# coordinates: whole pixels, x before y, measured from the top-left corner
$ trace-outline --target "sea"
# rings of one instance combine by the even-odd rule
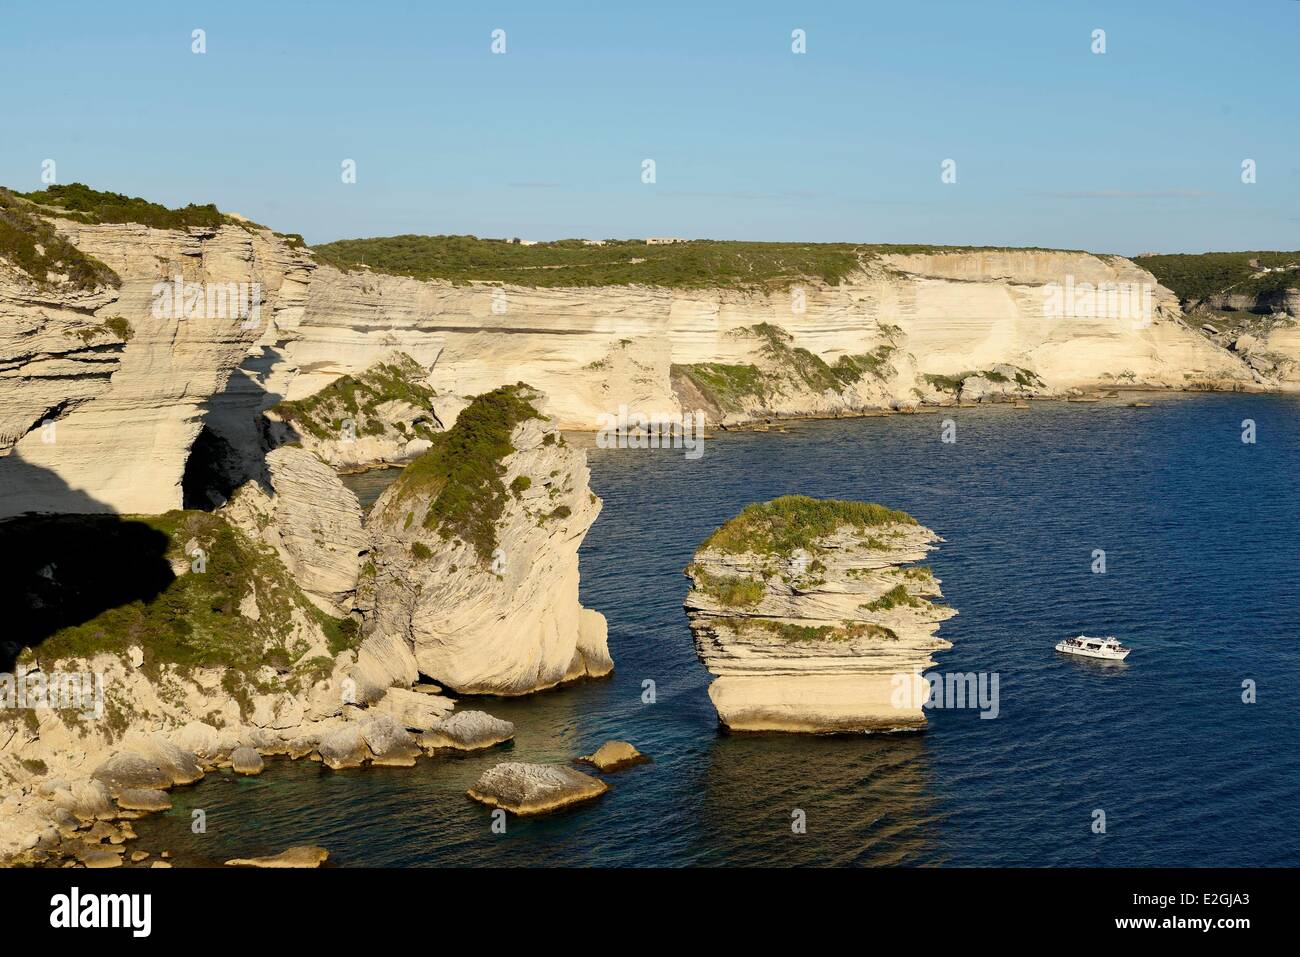
[[[256,779],[216,771],[196,786],[174,790],[172,810],[137,822],[140,849],[171,852],[177,864],[210,864],[314,843],[330,850],[330,866],[875,866],[1298,866],[1300,855],[1300,398],[1226,394],[1151,395],[1088,402],[944,409],[936,413],[787,423],[782,431],[719,433],[696,459],[678,450],[598,449],[586,434],[568,438],[587,447],[592,487],[605,503],[581,550],[581,598],[608,618],[614,675],[521,699],[474,698],[459,703],[515,722],[516,740],[489,752],[421,759],[415,768],[330,771],[316,763],[273,758]],[[877,502],[907,511],[944,538],[929,562],[958,616],[943,624],[935,674],[997,678],[997,708],[932,708],[923,733],[824,736],[728,733],[719,726],[683,612],[684,568],[705,536],[749,503],[793,493]],[[595,802],[494,829],[491,812],[464,794],[484,770],[504,760],[566,764],[609,739],[625,739],[653,761],[609,776],[610,791]],[[1076,634],[1115,635],[1135,650],[1123,664],[1078,659],[1053,651],[1056,641]],[[397,473],[391,470],[346,477],[367,505]]]

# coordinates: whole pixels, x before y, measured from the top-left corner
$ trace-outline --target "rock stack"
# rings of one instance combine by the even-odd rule
[[[932,600],[941,597],[939,583],[927,567],[915,565],[940,538],[905,513],[872,504],[789,496],[749,506],[704,541],[686,570],[693,587],[684,601],[699,656],[716,678],[708,691],[723,724],[732,729],[826,733],[913,729],[925,725],[922,671],[933,664],[932,653],[951,646],[936,635],[940,623],[957,612]]]

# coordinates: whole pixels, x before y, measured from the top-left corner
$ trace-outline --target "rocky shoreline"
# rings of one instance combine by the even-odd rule
[[[406,469],[368,516],[318,453],[285,444],[266,455],[266,480],[245,484],[216,512],[175,512],[154,521],[160,580],[150,604],[115,608],[117,593],[83,609],[63,602],[84,590],[76,568],[42,567],[36,554],[13,587],[48,615],[34,617],[14,669],[14,685],[47,690],[63,674],[95,675],[102,695],[91,716],[57,708],[0,710],[0,863],[112,867],[130,833],[121,823],[170,806],[166,792],[222,767],[247,776],[262,773],[264,756],[308,758],[335,770],[369,765],[408,767],[422,755],[494,747],[512,739],[514,727],[477,710],[457,711],[454,694],[523,694],[611,672],[603,616],[578,605],[577,549],[599,510],[581,451],[567,445],[543,411],[545,398],[523,385],[480,397]],[[0,526],[5,532],[45,536],[40,518]],[[519,628],[501,628],[502,614],[517,616]],[[167,628],[180,629],[164,639],[143,637]]]

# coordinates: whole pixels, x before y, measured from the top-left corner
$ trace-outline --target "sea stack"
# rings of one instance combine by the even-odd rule
[[[372,588],[374,613],[367,632],[409,644],[420,673],[461,694],[523,695],[583,677],[600,677],[612,671],[604,616],[579,604],[578,548],[601,508],[601,500],[590,490],[585,452],[568,444],[541,410],[545,398],[528,386],[519,383],[476,397],[447,432],[436,434],[429,450],[411,463],[377,501],[366,524],[374,543],[370,582],[363,570],[362,588]]]
[[[735,730],[822,733],[917,729],[925,726],[923,670],[933,665],[932,654],[951,645],[936,635],[941,622],[957,612],[933,600],[941,597],[939,582],[921,562],[940,537],[907,514],[875,504],[788,496],[750,505],[706,539],[685,571],[693,585],[684,603],[700,659],[716,678],[708,690],[723,725]]]

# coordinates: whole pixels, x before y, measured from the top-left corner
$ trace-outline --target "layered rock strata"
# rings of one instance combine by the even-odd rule
[[[366,522],[373,539],[373,612],[365,626],[369,637],[410,645],[418,671],[458,693],[522,695],[582,677],[600,677],[612,670],[603,615],[581,606],[578,599],[578,549],[602,504],[591,490],[584,452],[569,445],[542,412],[543,400],[534,390],[519,384],[478,397],[420,459],[410,464],[376,502]]]
[[[905,513],[863,503],[826,501],[791,496],[748,507],[702,543],[686,572],[692,583],[685,605],[699,658],[716,678],[708,692],[723,725],[745,731],[842,732],[887,731],[922,727],[925,723],[922,672],[934,664],[932,655],[950,644],[935,635],[941,622],[957,612],[933,601],[941,596],[938,582],[928,568],[916,565],[940,539]]]

